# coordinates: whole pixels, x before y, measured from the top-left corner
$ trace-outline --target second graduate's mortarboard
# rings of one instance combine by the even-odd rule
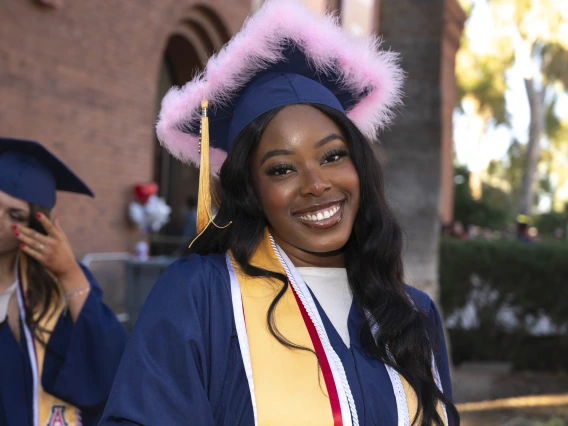
[[[11,196],[50,210],[54,207],[56,200],[56,191],[64,191],[94,196],[91,190],[61,161],[38,142],[6,138],[0,138],[0,190]]]
[[[379,43],[375,37],[353,38],[342,30],[333,16],[318,17],[297,0],[267,0],[258,12],[248,19],[242,28],[222,50],[208,61],[205,70],[182,88],[173,87],[163,100],[156,132],[161,143],[177,158],[200,167],[200,180],[198,210],[198,231],[204,229],[211,219],[210,208],[211,202],[209,185],[210,171],[217,173],[239,133],[255,119],[264,113],[282,106],[296,104],[319,104],[328,106],[345,114],[371,140],[375,139],[378,132],[392,121],[394,109],[401,105],[401,88],[404,74],[397,64],[398,56],[394,53],[379,50]]]

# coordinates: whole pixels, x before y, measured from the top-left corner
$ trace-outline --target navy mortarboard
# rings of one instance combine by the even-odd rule
[[[357,39],[342,31],[334,17],[328,16],[318,18],[305,10],[299,1],[273,1],[266,1],[260,10],[246,22],[241,31],[216,55],[209,60],[204,71],[183,87],[171,89],[163,100],[157,130],[158,139],[177,159],[200,166],[200,187],[198,205],[198,230],[203,229],[210,221],[210,205],[209,184],[210,170],[217,173],[241,130],[262,114],[279,107],[295,104],[319,104],[328,106],[346,114],[362,133],[372,140],[376,139],[377,132],[392,121],[394,109],[401,105],[401,89],[403,78],[396,53],[378,50],[379,44],[375,38]]]
[[[16,198],[50,209],[54,207],[56,200],[56,191],[65,191],[88,195],[94,197],[93,193],[80,178],[76,175],[61,161],[38,142],[5,138],[0,138],[0,190]]]

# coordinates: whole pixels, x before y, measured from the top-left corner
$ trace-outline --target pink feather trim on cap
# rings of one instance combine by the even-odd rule
[[[346,111],[347,115],[364,135],[374,140],[378,132],[393,121],[395,109],[401,105],[401,89],[403,81],[403,72],[398,65],[398,54],[379,50],[379,42],[376,37],[354,38],[340,28],[334,16],[317,17],[298,0],[267,0],[261,9],[245,22],[242,29],[222,49],[208,61],[205,70],[181,88],[172,87],[164,98],[156,128],[159,140],[171,154],[182,161],[199,166],[198,135],[185,132],[181,128],[199,128],[201,99],[207,99],[211,109],[224,104],[229,100],[253,78],[256,73],[284,60],[283,49],[289,42],[298,45],[316,72],[335,75],[341,86],[362,97],[356,104]],[[211,147],[210,154],[211,171],[217,173],[227,155],[224,151]]]

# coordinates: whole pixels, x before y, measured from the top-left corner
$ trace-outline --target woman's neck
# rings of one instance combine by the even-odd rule
[[[344,268],[344,251],[340,250],[326,253],[316,253],[305,251],[286,242],[275,233],[272,233],[274,240],[284,251],[292,263],[296,267],[312,267],[335,268]]]
[[[4,291],[14,283],[15,278],[15,274],[16,258],[18,254],[17,249],[16,251],[7,253],[0,255],[0,292]]]

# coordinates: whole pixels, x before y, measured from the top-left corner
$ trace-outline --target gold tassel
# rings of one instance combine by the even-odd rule
[[[232,221],[224,226],[220,226],[214,223],[211,211],[212,198],[211,193],[211,186],[210,181],[211,177],[209,155],[209,122],[207,114],[208,102],[205,98],[201,103],[202,113],[200,127],[200,136],[199,143],[200,163],[199,186],[197,210],[197,235],[191,243],[189,247],[200,237],[211,223],[216,227],[220,229],[226,228],[232,224]],[[215,202],[218,208],[220,204],[216,198]]]
[[[197,212],[197,233],[200,234],[207,226],[211,220],[211,199],[210,176],[209,145],[209,121],[207,116],[208,100],[203,100],[201,104],[202,112],[200,131],[199,151],[200,153],[200,165],[199,186]]]

